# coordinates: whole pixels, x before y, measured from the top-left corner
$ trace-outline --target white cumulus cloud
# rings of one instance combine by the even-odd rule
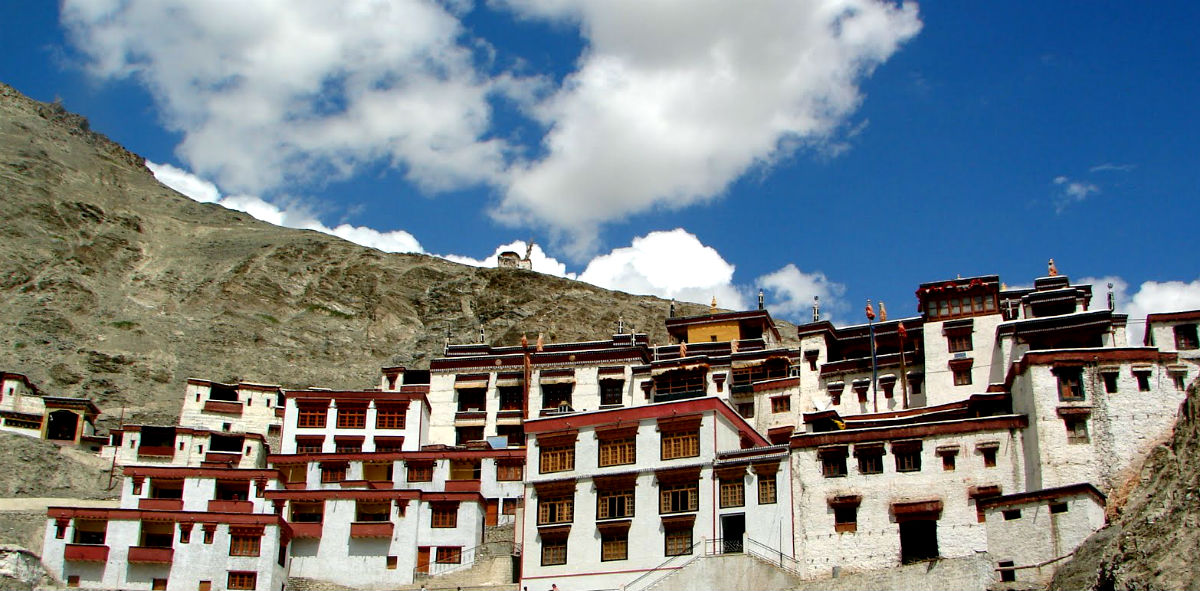
[[[807,273],[800,270],[793,264],[789,264],[774,272],[760,277],[755,281],[768,295],[767,307],[774,315],[800,322],[810,322],[814,296],[820,298],[821,314],[823,320],[835,320],[837,314],[845,312],[845,285],[831,281],[821,272]]]
[[[1093,288],[1093,308],[1106,306],[1107,286],[1111,282],[1117,311],[1128,314],[1127,336],[1128,344],[1132,346],[1141,346],[1145,329],[1145,319],[1147,315],[1153,313],[1186,311],[1200,309],[1200,278],[1189,282],[1177,281],[1146,281],[1137,286],[1136,291],[1131,292],[1130,285],[1122,278],[1114,275],[1097,278],[1090,277],[1081,279],[1080,283],[1091,284]]]
[[[530,253],[530,259],[532,270],[541,273],[572,279],[576,279],[576,273],[567,273],[566,264],[548,255],[543,249],[541,245],[535,243]],[[490,257],[478,259],[460,255],[439,255],[451,261],[478,267],[496,267],[498,254],[508,251],[516,252],[523,257],[526,251],[527,241],[517,240],[510,243],[498,246]]]
[[[279,226],[313,230],[336,236],[351,242],[389,252],[424,253],[423,248],[415,237],[403,230],[381,231],[367,227],[344,224],[331,228],[325,225],[300,202],[290,202],[282,206],[252,195],[238,195],[222,196],[216,185],[178,167],[146,161],[146,165],[161,183],[197,201],[222,205],[227,208],[245,212],[257,219]]]
[[[503,141],[485,138],[491,128],[490,95],[518,85],[508,76],[494,80],[476,71],[474,50],[458,42],[465,32],[457,16],[436,2],[417,0],[370,1],[281,0],[197,2],[182,0],[64,0],[60,18],[75,46],[86,56],[88,70],[100,78],[135,77],[151,91],[166,126],[184,135],[176,153],[195,171],[234,191],[257,193],[351,175],[364,163],[385,162],[404,170],[411,181],[427,189],[439,190],[492,181],[503,169]]]
[[[829,140],[863,100],[857,84],[921,29],[915,4],[897,5],[870,0],[786,1],[749,3],[708,0],[646,2],[638,0],[510,0],[506,3],[522,17],[576,23],[588,45],[576,69],[554,94],[531,111],[550,130],[543,140],[546,157],[514,167],[497,216],[504,220],[534,222],[569,231],[572,253],[587,252],[595,240],[597,224],[656,208],[680,208],[714,198],[747,170],[788,156],[798,145]]]

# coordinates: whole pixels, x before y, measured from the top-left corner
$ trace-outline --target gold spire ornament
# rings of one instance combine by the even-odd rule
[[[1048,260],[1048,276],[1053,277],[1059,274],[1053,258]]]

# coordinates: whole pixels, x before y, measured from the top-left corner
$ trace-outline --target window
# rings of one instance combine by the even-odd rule
[[[228,573],[228,579],[227,588],[231,590],[254,590],[256,587],[256,582],[257,572],[243,572],[233,571]]]
[[[385,501],[381,502],[373,501],[356,500],[354,522],[386,522],[390,520],[392,506],[390,501]]]
[[[324,441],[324,437],[312,437],[298,436],[296,439],[296,454],[302,454],[321,453]]]
[[[480,441],[484,439],[484,426],[461,426],[455,428],[456,445],[464,445],[472,441]]]
[[[256,531],[252,532],[235,528],[231,528],[229,556],[260,556],[260,550],[261,532]]]
[[[1010,510],[1006,510],[1002,511],[1002,513],[1004,520],[1008,521],[1020,519],[1022,516],[1021,510],[1017,509]]]
[[[212,587],[212,584],[210,580],[201,580],[198,584],[197,591],[211,591]]]
[[[554,524],[559,523],[569,523],[573,521],[573,496],[561,496],[541,498],[539,495],[538,510],[538,525]]]
[[[605,561],[624,560],[628,558],[628,529],[622,529],[615,531],[601,531],[601,560]]]
[[[1012,561],[999,561],[997,564],[1000,575],[1001,582],[1015,582],[1016,578],[1015,563]]]
[[[691,554],[692,550],[692,526],[689,524],[685,525],[672,525],[667,527],[665,531],[665,556],[678,556]]]
[[[842,504],[833,506],[835,527],[835,532],[842,533],[849,533],[857,531],[857,516],[858,504]]]
[[[456,390],[458,399],[457,412],[480,412],[485,410],[486,406],[486,388],[472,388],[468,389],[460,389]]]
[[[921,458],[919,449],[910,450],[894,451],[896,459],[896,468],[897,472],[913,472],[920,471],[921,467]]]
[[[1173,327],[1176,350],[1194,350],[1200,348],[1200,338],[1198,338],[1197,324],[1181,324]]]
[[[362,405],[345,403],[337,408],[337,428],[361,429],[366,427],[366,407]]]
[[[661,439],[661,459],[666,460],[693,457],[699,457],[699,431],[695,430],[685,431],[663,432]]]
[[[1061,367],[1054,370],[1058,380],[1058,385],[1060,400],[1084,400],[1084,393],[1082,383],[1082,369],[1077,367]]]
[[[543,400],[543,404],[542,408],[547,410],[558,409],[561,407],[571,408],[572,404],[572,393],[574,384],[570,383],[563,383],[559,384],[542,384],[541,388]]]
[[[741,507],[745,506],[745,493],[744,478],[739,477],[731,479],[721,479],[719,491],[720,495],[720,508]]]
[[[338,462],[336,463],[321,463],[321,482],[328,483],[341,482],[346,479],[347,463]]]
[[[409,463],[407,466],[407,480],[410,482],[431,482],[433,478],[433,463]]]
[[[74,525],[75,526],[73,543],[78,544],[88,544],[99,545],[105,543],[107,522],[99,520],[90,520],[76,519]]]
[[[398,556],[386,556],[386,568],[389,570],[396,570],[398,567]]]
[[[996,467],[997,457],[997,448],[985,448],[980,450],[981,454],[983,458],[984,466],[988,468]]]
[[[345,439],[335,438],[335,451],[338,453],[358,453],[362,452],[363,446],[363,439],[359,438],[349,439]]]
[[[80,575],[68,575],[67,580],[67,588],[76,588],[80,587]]]
[[[459,481],[460,480],[480,480],[482,469],[480,460],[450,460],[450,467],[449,480]]]
[[[503,386],[498,388],[500,406],[499,411],[518,411],[522,410],[523,394],[522,386]]]
[[[951,368],[953,376],[954,385],[957,386],[971,385],[972,381],[971,371],[970,367],[953,367]]]
[[[789,412],[790,410],[791,396],[780,396],[771,398],[772,413],[776,413]]]
[[[1108,371],[1101,374],[1103,378],[1105,390],[1106,393],[1114,393],[1118,392],[1118,381],[1119,373],[1116,371]]]
[[[759,504],[772,504],[776,503],[777,495],[776,478],[775,474],[765,475],[760,474],[758,477],[758,484]]]
[[[618,406],[623,404],[624,380],[604,379],[600,381],[600,404],[603,406]]]
[[[393,479],[393,463],[389,462],[364,462],[362,466],[363,472],[363,480],[374,482],[391,482]]]
[[[629,518],[634,516],[634,493],[632,489],[612,491],[599,491],[597,497],[597,519]]]
[[[1069,508],[1068,504],[1064,502],[1058,503],[1052,503],[1048,506],[1051,514],[1056,514],[1068,512]]]
[[[323,520],[323,502],[301,502],[293,501],[291,504],[291,516],[290,521],[301,523],[321,523]]]
[[[436,553],[436,563],[443,564],[459,564],[462,560],[462,547],[438,547]]]
[[[692,511],[696,511],[698,506],[698,482],[688,482],[675,484],[663,485],[660,489],[660,513],[672,513]]]
[[[180,523],[179,536],[179,542],[183,544],[190,543],[190,536],[192,525],[191,523]]]
[[[838,477],[842,477],[847,475],[847,466],[846,455],[843,453],[827,453],[821,455],[822,471],[822,475],[827,478]]]
[[[737,403],[736,407],[739,414],[744,418],[754,418],[754,402],[747,402],[745,403]]]
[[[458,503],[437,503],[431,505],[431,528],[455,528],[457,525]]]
[[[873,446],[866,448],[860,447],[856,448],[855,452],[858,463],[858,469],[860,473],[866,475],[881,474],[883,470],[882,458],[884,451],[882,446]]]
[[[203,544],[212,544],[214,540],[215,532],[215,523],[211,526],[206,525],[203,529]]]
[[[519,481],[523,479],[523,465],[511,463],[496,463],[497,481]]]
[[[404,429],[406,426],[406,407],[399,405],[377,405],[376,420],[376,429]]]
[[[151,591],[165,591],[167,588],[168,578],[152,578]]]
[[[702,369],[694,370],[685,370],[679,369],[657,376],[654,381],[655,400],[671,400],[705,395],[706,387],[706,370]]]
[[[1182,371],[1174,371],[1170,374],[1173,381],[1175,388],[1179,390],[1184,390],[1186,386],[1185,383],[1186,372]]]
[[[1144,370],[1142,371],[1135,371],[1133,372],[1137,380],[1139,391],[1146,392],[1151,391],[1150,382],[1150,370]]]
[[[524,498],[516,498],[504,499],[501,511],[503,515],[515,515],[517,509],[523,506]]]
[[[144,547],[167,548],[173,548],[175,524],[170,522],[157,522],[143,521],[141,524],[141,533],[138,545]]]
[[[575,445],[560,446],[540,448],[539,453],[539,467],[540,473],[549,473],[574,470]]]
[[[636,439],[631,437],[616,439],[603,439],[599,441],[598,463],[599,467],[634,464],[636,460]]]
[[[567,563],[567,537],[546,539],[543,537],[541,562],[542,566],[563,565]]]
[[[302,405],[298,407],[298,422],[297,426],[301,428],[322,428],[326,426],[327,408],[323,407],[308,405]]]
[[[1063,417],[1067,432],[1067,439],[1068,443],[1088,443],[1090,440],[1087,425],[1087,418],[1080,416]]]
[[[968,332],[955,332],[947,335],[948,349],[949,353],[958,353],[971,351],[973,347],[972,333]]]
[[[946,471],[954,471],[956,467],[956,454],[950,453],[941,454],[943,470]]]
[[[733,385],[740,391],[756,382],[775,379],[785,378],[790,375],[791,365],[787,359],[779,358],[772,358],[755,365],[744,367],[735,367],[732,372]]]

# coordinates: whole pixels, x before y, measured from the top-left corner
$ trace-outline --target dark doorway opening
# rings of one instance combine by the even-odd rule
[[[899,523],[901,547],[901,559],[904,564],[937,558],[939,554],[937,538],[937,521],[930,519],[915,519]]]
[[[722,531],[722,553],[739,553],[743,552],[743,537],[745,530],[745,514],[737,514],[735,515],[724,515],[721,517]]]
[[[75,413],[65,410],[58,410],[50,413],[47,428],[47,438],[51,440],[70,441],[74,441],[78,423],[79,416]]]

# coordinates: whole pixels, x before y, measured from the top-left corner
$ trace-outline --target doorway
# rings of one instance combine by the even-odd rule
[[[74,441],[77,429],[79,417],[77,414],[67,410],[56,410],[49,414],[46,439],[64,441]]]
[[[743,552],[743,538],[745,531],[745,514],[734,514],[721,516],[722,536],[722,553],[739,553]]]
[[[932,519],[914,519],[899,523],[901,550],[901,560],[903,564],[933,559],[939,556],[937,537],[937,521]]]

